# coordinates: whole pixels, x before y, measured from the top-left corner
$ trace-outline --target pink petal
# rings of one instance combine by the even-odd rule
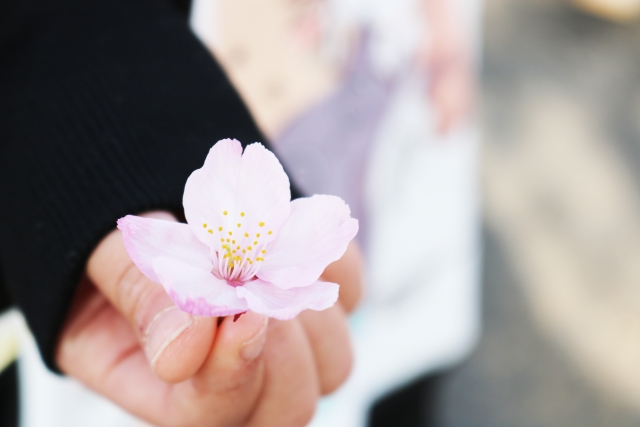
[[[257,273],[258,277],[283,289],[306,286],[316,281],[327,266],[344,254],[348,244],[358,232],[358,221],[350,217],[349,207],[337,196],[317,195],[310,198],[297,199],[291,202],[291,213],[289,219],[281,229],[277,240],[267,247],[264,264]]]
[[[152,259],[162,256],[176,258],[196,267],[211,271],[212,263],[209,248],[196,239],[188,225],[175,222],[128,215],[117,222],[118,228],[122,231],[125,247],[133,262],[148,278],[157,283],[161,283],[152,266]]]
[[[212,147],[203,167],[193,172],[187,181],[183,201],[186,218],[199,240],[211,246],[217,246],[222,238],[230,238],[229,232],[234,233],[232,239],[249,234],[245,247],[251,244],[259,232],[261,236],[260,245],[272,238],[289,215],[290,192],[288,179],[276,157],[260,144],[252,144],[247,147],[242,156],[242,148],[238,140],[221,140]]]
[[[247,302],[236,296],[235,288],[229,285],[223,280],[217,278],[208,270],[195,267],[175,258],[163,257],[158,257],[153,259],[153,267],[161,283],[171,298],[182,310],[195,315],[208,316],[225,316],[240,313],[248,310]]]
[[[242,146],[237,140],[226,139],[217,142],[210,150],[203,167],[194,171],[187,180],[183,197],[183,204],[186,218],[194,233],[200,241],[212,247],[212,241],[220,238],[219,226],[226,226],[226,221],[222,211],[230,211],[235,208],[237,180],[240,170]]]
[[[305,309],[310,309],[319,311],[329,308],[338,300],[339,286],[334,283],[318,281],[308,286],[289,289],[282,289],[271,284],[258,279],[247,283],[236,288],[237,295],[245,299],[250,310],[259,313],[282,320],[292,319]]]
[[[275,238],[275,234],[287,219],[290,213],[290,201],[291,197],[289,180],[280,163],[273,153],[266,149],[262,144],[255,143],[247,146],[242,157],[242,170],[238,180],[237,197],[237,209],[247,215],[238,222],[245,224],[249,229],[249,233],[261,233],[262,238],[268,240]],[[272,235],[268,235],[268,231],[272,231]],[[233,224],[237,225],[234,220]]]

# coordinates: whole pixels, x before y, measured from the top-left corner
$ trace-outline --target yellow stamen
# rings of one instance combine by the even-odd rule
[[[244,217],[245,215],[244,211],[243,213],[242,211],[240,214],[241,217]]]
[[[266,224],[264,222],[260,222],[259,225],[261,227],[262,227]]]
[[[223,215],[227,216],[226,215],[229,213],[227,211],[223,211]]]
[[[205,222],[203,225],[203,228],[207,228],[207,224]]]
[[[208,232],[209,234],[213,234],[213,230],[209,229]]]

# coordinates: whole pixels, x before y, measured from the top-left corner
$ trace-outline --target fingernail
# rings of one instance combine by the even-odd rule
[[[252,312],[250,316],[243,316],[245,322],[261,322],[259,331],[248,340],[243,343],[240,348],[240,357],[248,362],[257,358],[261,353],[264,347],[266,340],[266,332],[268,324],[268,318],[263,315],[258,315]],[[242,318],[238,319],[239,324]]]
[[[154,368],[158,359],[165,349],[183,332],[193,324],[194,320],[192,315],[182,311],[177,306],[171,306],[162,311],[154,318],[149,326],[145,335],[145,351],[152,368]]]

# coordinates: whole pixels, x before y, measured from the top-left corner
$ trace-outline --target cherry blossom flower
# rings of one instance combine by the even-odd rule
[[[118,221],[118,228],[122,231],[126,248],[135,265],[152,281],[161,284],[172,299],[181,309],[194,315],[213,316],[238,315],[249,310],[280,319],[291,319],[304,309],[323,310],[333,305],[338,297],[339,285],[318,280],[325,267],[342,256],[358,229],[358,221],[350,217],[349,207],[337,196],[317,195],[290,201],[289,181],[277,158],[259,143],[249,145],[243,152],[239,141],[226,139],[220,141],[212,147],[202,168],[193,172],[186,183],[183,202],[187,224],[128,215]]]

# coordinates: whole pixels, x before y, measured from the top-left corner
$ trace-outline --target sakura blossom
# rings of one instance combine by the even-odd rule
[[[350,217],[350,209],[340,198],[328,195],[316,195],[291,201],[289,180],[277,158],[260,143],[249,144],[244,151],[238,140],[226,139],[218,142],[211,148],[203,167],[193,172],[186,183],[183,202],[187,224],[128,215],[118,221],[118,228],[122,231],[125,247],[132,260],[146,277],[162,286],[179,308],[194,315],[211,316],[239,315],[249,310],[280,319],[291,319],[306,309],[323,310],[332,306],[338,298],[339,285],[319,280],[320,275],[329,264],[341,257],[358,230],[358,221]]]

